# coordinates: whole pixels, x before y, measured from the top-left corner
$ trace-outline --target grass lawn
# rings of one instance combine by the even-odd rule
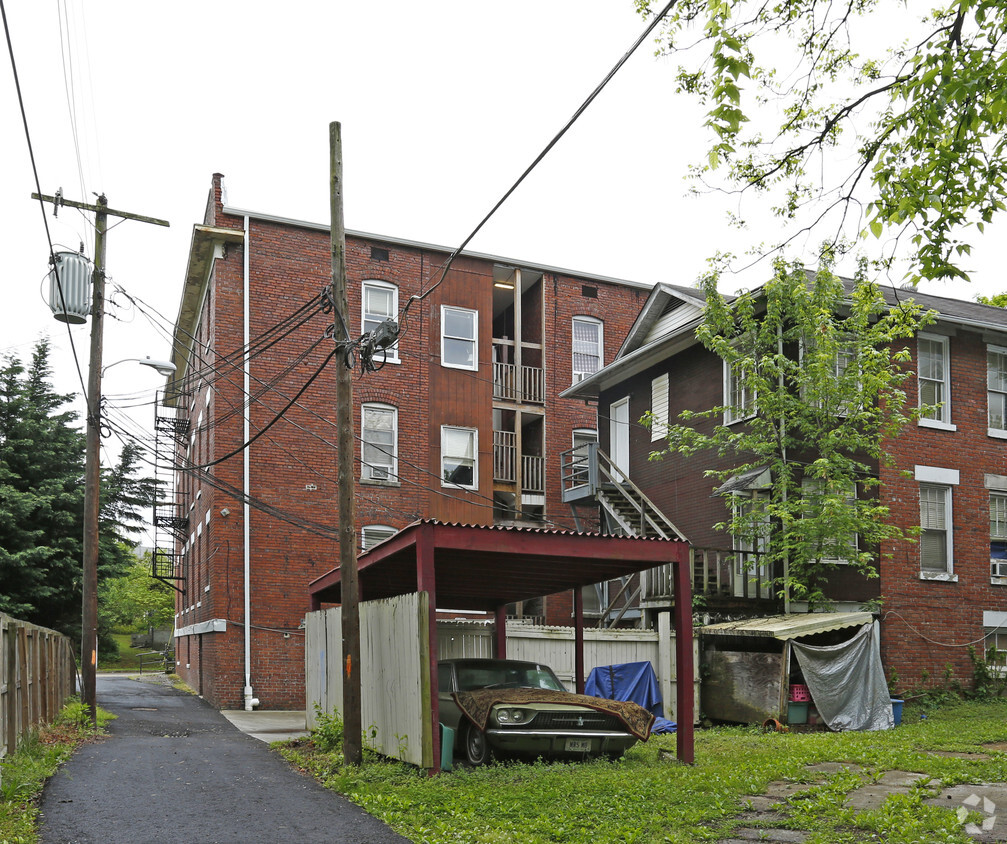
[[[118,657],[111,658],[99,650],[98,657],[98,671],[140,671],[140,654],[152,652],[153,648],[145,647],[134,649],[130,647],[131,633],[112,633],[112,637],[117,643],[119,647]],[[163,662],[160,662],[153,657],[144,657],[144,671],[152,671],[163,670]]]
[[[675,736],[654,736],[618,762],[503,764],[428,777],[405,764],[369,760],[361,769],[343,768],[340,750],[326,754],[308,741],[279,747],[285,758],[366,809],[415,842],[672,842],[704,842],[729,837],[733,828],[753,825],[753,817],[744,815],[749,796],[762,794],[771,781],[818,783],[807,792],[784,802],[774,826],[809,831],[812,844],[852,844],[870,840],[909,844],[971,841],[953,807],[936,809],[922,802],[931,795],[924,781],[907,795],[891,795],[879,810],[858,813],[844,807],[849,791],[892,770],[920,772],[946,786],[964,783],[1007,782],[1007,752],[983,747],[986,743],[1007,742],[1007,701],[950,703],[937,710],[907,706],[901,727],[889,731],[866,733],[765,733],[755,727],[720,727],[696,732],[696,765],[687,767],[674,760]],[[864,769],[858,774],[843,770],[827,775],[810,773],[805,766],[829,761],[854,763]],[[983,753],[987,758],[959,758],[931,755],[934,750]]]

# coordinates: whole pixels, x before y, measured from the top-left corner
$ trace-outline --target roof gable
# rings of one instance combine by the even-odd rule
[[[629,332],[615,359],[621,358],[640,348],[674,333],[683,326],[694,322],[701,316],[705,301],[704,293],[696,288],[675,286],[661,283],[656,285]]]

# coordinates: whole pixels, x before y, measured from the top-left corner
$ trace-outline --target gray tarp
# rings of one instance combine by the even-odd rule
[[[880,658],[879,635],[876,622],[863,626],[851,640],[834,646],[811,646],[793,640],[792,645],[817,709],[829,727],[834,730],[874,730],[891,729],[894,725],[890,696]]]

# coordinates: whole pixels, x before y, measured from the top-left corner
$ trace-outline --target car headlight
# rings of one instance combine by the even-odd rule
[[[521,725],[530,721],[534,715],[533,711],[516,708],[498,708],[495,713],[499,724],[506,724]]]

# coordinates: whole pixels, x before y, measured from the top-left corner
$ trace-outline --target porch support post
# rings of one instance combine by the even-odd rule
[[[428,593],[428,626],[430,709],[431,714],[432,762],[431,773],[439,773],[441,769],[441,747],[438,687],[438,640],[436,610],[435,554],[434,525],[424,524],[419,527],[416,541],[417,591]]]
[[[677,743],[677,754],[680,761],[689,764],[694,764],[694,675],[692,610],[689,558],[689,547],[684,543],[678,543],[677,558],[673,563],[674,593],[673,623],[675,636],[677,691],[676,697]]]
[[[573,588],[575,647],[575,673],[576,691],[579,695],[584,693],[585,683],[584,656],[584,627],[583,604],[583,593],[581,588]]]
[[[506,607],[506,605],[498,605],[494,611],[494,656],[498,659],[507,659],[507,654]]]

